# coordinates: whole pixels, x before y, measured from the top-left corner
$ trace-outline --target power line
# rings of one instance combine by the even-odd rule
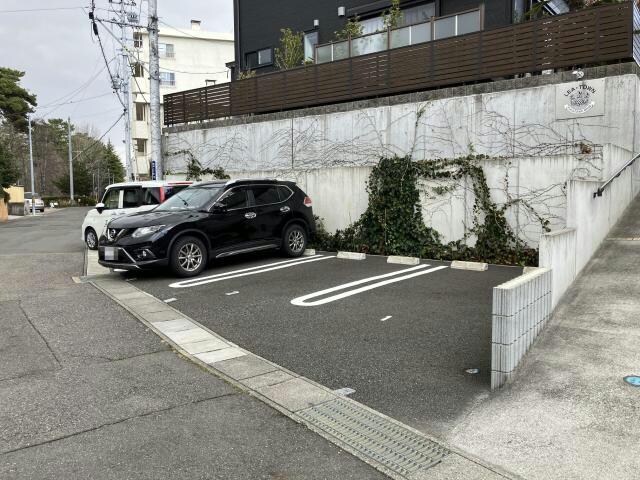
[[[94,141],[91,145],[80,152],[73,158],[74,162],[78,157],[94,147],[99,143],[101,143],[104,138],[119,122],[124,116],[123,112],[116,120],[104,133],[101,137]]]
[[[67,98],[72,97],[78,92],[87,88],[106,68],[104,65],[100,70],[94,74],[85,82],[78,87],[66,94],[53,100],[48,104],[40,105],[36,108],[47,108],[67,99]]]
[[[86,118],[91,117],[95,118],[100,117],[107,115],[110,115],[118,111],[122,111],[123,110],[119,107],[115,107],[117,108],[114,108],[95,113],[96,112],[88,113],[90,114],[78,115],[74,115],[74,120]]]
[[[142,88],[139,83],[136,76],[135,75],[131,78],[133,78],[135,83],[138,88],[138,90],[142,97],[145,103],[149,103],[149,102],[146,98]],[[132,67],[130,58],[127,56],[130,68],[131,67]],[[140,65],[144,67],[141,62]]]
[[[114,92],[107,92],[102,94],[101,94],[90,97],[88,97],[78,100],[72,100],[65,102],[57,104],[51,104],[47,106],[49,107],[57,107],[66,105],[75,104],[95,99],[104,97],[110,95]]]
[[[0,10],[0,13],[12,13],[33,12],[54,11],[69,10],[84,9],[84,7],[77,6],[75,7],[67,7],[47,8],[27,9],[5,10]]]
[[[109,67],[109,63],[111,63],[107,59],[97,25],[94,20],[95,0],[91,0],[91,11],[88,17],[91,19],[92,23],[93,32],[97,38],[101,53],[103,58],[113,86],[115,77],[113,75]],[[122,106],[126,109],[127,108],[125,104],[118,93],[116,95]]]

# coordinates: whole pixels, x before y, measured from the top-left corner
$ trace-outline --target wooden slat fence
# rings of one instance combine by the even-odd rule
[[[253,78],[171,94],[164,96],[164,123],[168,126],[232,116],[272,112],[416,91],[437,87],[487,80],[529,72],[582,65],[594,65],[613,61],[640,60],[640,37],[633,32],[640,28],[640,13],[633,1],[597,7],[528,22],[341,60],[257,76]]]

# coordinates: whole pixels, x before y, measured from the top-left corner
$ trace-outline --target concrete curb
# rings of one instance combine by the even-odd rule
[[[366,254],[362,253],[352,252],[347,252],[339,251],[337,254],[337,258],[341,259],[358,260],[365,260],[366,258]]]
[[[416,265],[420,264],[420,258],[416,257],[400,256],[389,256],[387,259],[387,263],[392,264],[412,265]]]
[[[488,270],[488,264],[481,262],[459,261],[452,261],[450,268],[455,269],[477,271],[484,271]]]

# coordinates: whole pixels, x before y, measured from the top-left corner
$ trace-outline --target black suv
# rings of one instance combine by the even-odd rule
[[[316,232],[311,199],[292,182],[269,180],[233,180],[204,182],[193,185],[181,191],[151,211],[137,213],[111,220],[99,243],[99,262],[102,266],[124,269],[141,269],[158,266],[169,266],[178,276],[187,277],[198,275],[206,266],[209,260],[260,250],[281,249],[286,255],[294,257],[303,255],[309,237]]]

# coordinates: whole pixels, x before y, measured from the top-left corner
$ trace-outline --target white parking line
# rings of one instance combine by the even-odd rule
[[[335,258],[335,256],[328,256],[316,255],[300,259],[296,259],[279,262],[222,273],[173,283],[168,286],[172,288],[185,288],[207,284],[240,277],[262,273],[266,272],[295,266],[310,263],[317,261]]]
[[[291,300],[291,304],[299,306],[318,306],[373,289],[422,275],[428,274],[449,267],[445,266],[435,267],[427,270],[423,270],[430,265],[423,264],[418,266],[398,271],[359,280],[327,289],[302,296]],[[378,282],[315,301],[307,301],[311,299],[330,293],[350,288],[358,285],[389,277],[396,277]],[[407,275],[401,275],[407,273]]]

